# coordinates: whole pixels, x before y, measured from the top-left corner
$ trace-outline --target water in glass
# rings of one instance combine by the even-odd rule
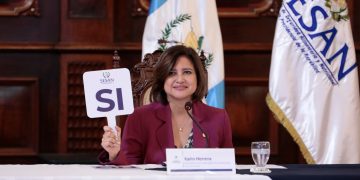
[[[270,171],[266,168],[265,167],[269,159],[270,153],[270,143],[267,141],[260,141],[258,142],[252,142],[251,146],[251,150],[252,158],[256,166],[254,170],[255,171]]]

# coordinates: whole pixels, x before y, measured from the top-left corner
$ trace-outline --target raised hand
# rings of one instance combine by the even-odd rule
[[[117,126],[116,127],[116,135],[114,132],[109,126],[105,126],[103,127],[104,133],[102,139],[101,146],[108,152],[109,156],[109,160],[111,161],[116,158],[117,155],[120,150],[121,139],[120,134],[121,136],[121,128]]]

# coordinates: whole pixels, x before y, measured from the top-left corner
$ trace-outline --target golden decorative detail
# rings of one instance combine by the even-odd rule
[[[10,0],[9,1],[0,5],[0,16],[21,16],[19,15],[28,16],[40,16],[39,9],[38,0],[24,0],[20,1]]]
[[[272,98],[269,93],[266,97],[266,102],[269,108],[273,113],[276,120],[285,127],[294,140],[298,145],[304,157],[308,164],[315,164],[315,161],[310,153],[306,147],[303,141],[298,133],[290,121],[286,116],[284,113]]]

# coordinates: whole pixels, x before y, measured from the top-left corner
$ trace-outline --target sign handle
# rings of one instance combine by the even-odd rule
[[[108,126],[112,129],[115,134],[116,136],[117,134],[117,132],[115,126],[116,128],[116,117],[114,116],[107,116],[107,120]]]

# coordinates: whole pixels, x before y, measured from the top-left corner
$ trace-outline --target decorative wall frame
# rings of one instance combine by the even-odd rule
[[[100,19],[101,18],[105,18],[107,15],[107,0],[68,0],[68,17],[71,18],[88,18],[92,19],[96,18]]]
[[[40,16],[38,0],[0,0],[0,16]]]
[[[219,17],[236,18],[250,17],[269,16],[277,16],[279,10],[281,6],[281,0],[249,0],[245,1],[241,0],[236,1],[232,1],[228,3],[225,3],[225,1],[218,0],[217,5]]]
[[[8,77],[4,78],[0,78],[1,97],[2,101],[1,108],[2,112],[1,113],[0,123],[3,127],[0,127],[1,135],[0,142],[2,142],[0,148],[0,156],[16,155],[21,156],[37,155],[39,146],[39,98],[39,79],[36,77]],[[6,129],[13,129],[11,128],[19,130],[14,132],[5,130]]]
[[[277,16],[279,10],[281,6],[281,0],[249,0],[243,1],[245,0],[230,1],[226,2],[226,1],[217,0],[218,15],[222,18],[245,18],[249,17],[270,16]],[[135,16],[145,16],[147,15],[150,3],[150,0],[134,0],[132,15]]]

